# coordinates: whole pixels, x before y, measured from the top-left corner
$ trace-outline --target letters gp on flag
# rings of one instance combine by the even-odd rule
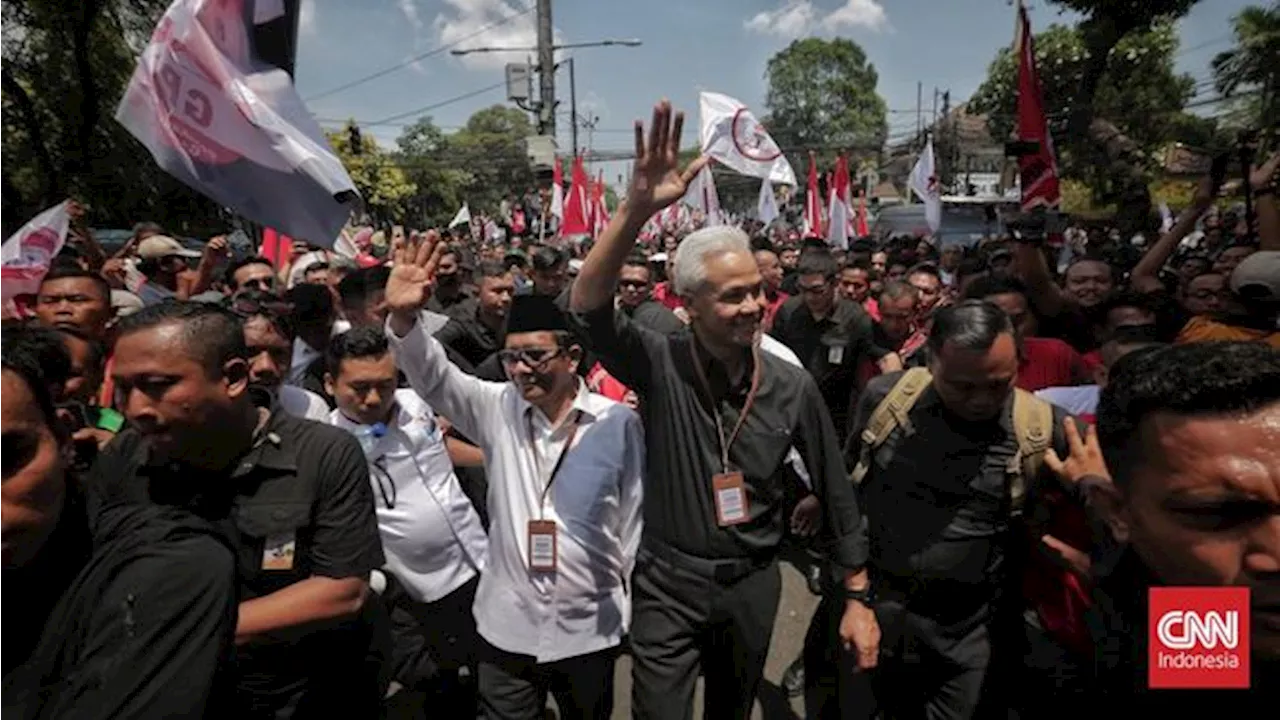
[[[159,166],[193,188],[250,219],[316,245],[331,247],[347,220],[356,195],[352,181],[297,94],[286,72],[255,57],[252,33],[257,3],[272,0],[176,0],[161,19],[139,61],[115,118],[148,149]]]
[[[1248,688],[1250,684],[1250,628],[1249,589],[1242,587],[1152,587],[1149,592],[1148,683],[1151,688],[1205,689],[1210,688]]]

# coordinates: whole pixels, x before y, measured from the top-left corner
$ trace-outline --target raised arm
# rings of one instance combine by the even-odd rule
[[[641,228],[650,217],[683,197],[689,183],[708,161],[700,156],[681,172],[678,157],[684,118],[682,111],[673,114],[670,102],[663,100],[655,106],[647,143],[642,122],[635,122],[635,157],[633,177],[626,198],[587,257],[571,289],[570,308],[573,312],[584,313],[599,309],[612,303],[619,274],[624,261],[631,252]]]

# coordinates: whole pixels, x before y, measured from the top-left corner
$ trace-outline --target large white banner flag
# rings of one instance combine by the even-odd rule
[[[941,200],[939,183],[936,172],[932,137],[929,138],[923,150],[908,179],[908,187],[924,202],[926,219],[931,231],[936,233],[940,227],[941,217]]]
[[[459,225],[471,223],[471,215],[468,204],[464,202],[464,203],[460,209],[456,214],[448,226],[449,230]]]
[[[701,92],[700,97],[700,136],[702,152],[741,174],[757,177],[792,186],[796,185],[795,173],[782,151],[746,105],[731,97],[719,93]]]
[[[4,241],[0,253],[2,260],[0,274],[3,299],[6,303],[19,295],[36,293],[54,258],[63,247],[70,224],[69,203],[65,201],[46,210],[28,222],[13,235]]]
[[[358,198],[352,181],[299,96],[286,72],[255,57],[251,34],[258,4],[280,5],[272,0],[176,0],[162,17],[140,59],[115,118],[148,149],[159,166],[188,185],[247,218],[314,245],[332,247]]]

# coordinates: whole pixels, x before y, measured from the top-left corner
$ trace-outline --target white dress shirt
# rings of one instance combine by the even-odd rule
[[[310,420],[328,424],[330,420],[330,408],[323,398],[312,392],[300,387],[286,384],[280,386],[277,393],[277,400],[281,409],[290,415],[298,418]]]
[[[386,557],[386,566],[402,583],[411,596],[421,602],[436,602],[469,581],[487,565],[488,542],[479,516],[460,486],[448,455],[443,434],[435,421],[432,409],[411,390],[398,390],[393,418],[383,435],[373,440],[367,451],[378,525]],[[328,417],[329,423],[355,433],[367,429],[334,409]]]
[[[483,450],[489,482],[490,560],[478,586],[474,612],[479,633],[493,645],[508,652],[532,656],[541,664],[583,655],[618,645],[629,626],[630,606],[627,588],[642,530],[643,428],[638,415],[625,406],[588,391],[580,381],[570,417],[553,429],[545,416],[525,400],[514,384],[482,381],[451,365],[441,344],[422,329],[433,324],[433,313],[425,313],[403,339],[387,328],[397,364],[415,390]],[[556,571],[532,572],[528,562],[529,521],[552,520],[556,527]],[[574,416],[580,420],[572,443],[543,503],[548,478],[569,437]]]

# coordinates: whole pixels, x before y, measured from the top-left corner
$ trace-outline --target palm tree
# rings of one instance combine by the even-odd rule
[[[1236,46],[1215,56],[1211,64],[1215,87],[1223,98],[1244,101],[1248,112],[1248,124],[1275,122],[1280,112],[1280,3],[1274,3],[1269,7],[1251,6],[1246,8],[1233,19]]]

